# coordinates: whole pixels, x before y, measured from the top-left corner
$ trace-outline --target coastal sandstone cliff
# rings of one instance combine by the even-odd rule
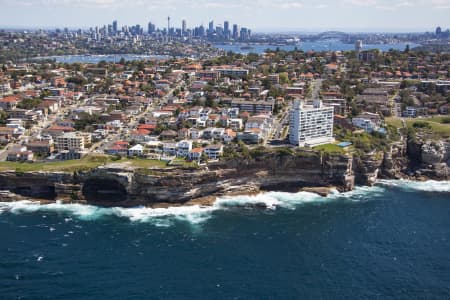
[[[3,192],[0,196],[3,200],[16,200],[22,197],[98,204],[107,205],[133,206],[138,205],[150,205],[156,203],[165,203],[178,204],[205,197],[254,193],[261,191],[298,191],[302,188],[310,187],[331,186],[335,187],[342,191],[352,190],[354,186],[354,178],[352,170],[352,158],[345,155],[321,155],[316,153],[283,154],[271,153],[250,159],[235,159],[217,163],[202,167],[190,169],[175,168],[157,169],[137,169],[121,164],[113,164],[97,168],[91,171],[71,174],[67,173],[59,173],[31,172],[27,173],[5,172],[0,173],[0,186],[9,193]]]
[[[8,172],[0,172],[0,201],[12,201],[31,198],[51,201],[60,200],[68,202],[90,203],[99,205],[116,206],[154,205],[160,203],[178,205],[202,199],[212,199],[219,196],[257,193],[261,191],[281,191],[296,192],[300,190],[307,190],[327,194],[317,187],[332,187],[342,191],[352,190],[355,184],[362,185],[373,185],[378,178],[395,179],[405,178],[419,180],[431,179],[440,180],[449,180],[450,143],[410,140],[391,144],[387,151],[374,151],[368,154],[359,155],[355,153],[348,155],[301,151],[292,153],[282,152],[261,153],[251,158],[237,158],[210,164],[196,168],[183,168],[137,169],[122,163],[111,164],[88,171],[71,173],[53,172],[30,172],[26,173]]]

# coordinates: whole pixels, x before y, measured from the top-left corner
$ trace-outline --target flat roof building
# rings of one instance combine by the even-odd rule
[[[294,107],[290,112],[289,135],[289,140],[291,144],[302,147],[307,146],[313,146],[330,143],[334,141],[333,134],[333,125],[334,111],[333,107],[323,106],[321,100],[315,100],[313,105],[306,105],[301,101],[294,101]]]

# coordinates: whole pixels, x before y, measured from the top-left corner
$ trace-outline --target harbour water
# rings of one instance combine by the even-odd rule
[[[316,51],[345,51],[354,50],[354,45],[342,43],[338,40],[325,40],[327,41],[303,42],[297,45],[283,45],[279,46],[267,44],[248,45],[246,44],[215,44],[214,46],[219,49],[226,51],[231,51],[244,54],[251,53],[263,54],[267,49],[275,50],[278,48],[282,50],[291,51],[295,49],[299,49],[305,51],[313,50]],[[59,63],[97,63],[101,61],[112,62],[118,63],[123,57],[126,61],[145,60],[163,60],[170,57],[166,55],[146,55],[124,54],[113,54],[109,55],[71,55],[55,56],[41,57],[37,59],[49,59],[54,60]],[[362,47],[366,50],[373,49],[378,49],[382,51],[388,51],[391,49],[399,50],[403,51],[408,44],[412,48],[418,46],[417,44],[398,43],[396,44],[367,44]]]
[[[31,202],[0,203],[0,299],[449,299],[450,292],[450,182],[381,181],[375,187],[360,187],[349,193],[334,193],[325,198],[309,193],[287,193],[273,192],[252,196],[228,197],[220,199],[213,207],[184,207],[164,209],[136,208],[101,208],[92,206],[55,204],[41,205]]]
[[[217,44],[214,46],[225,51],[232,51],[232,52],[245,54],[250,53],[255,53],[259,54],[264,53],[267,49],[274,50],[278,49],[282,50],[291,51],[295,49],[306,51],[347,51],[354,50],[355,48],[354,44],[347,44],[337,40],[322,40],[324,41],[307,42],[303,42],[297,45],[284,45],[280,46],[267,44],[250,45],[242,44]],[[412,48],[420,45],[412,43],[396,43],[394,44],[371,44],[363,45],[363,50],[378,49],[381,51],[388,51],[391,49],[403,51],[408,44]]]
[[[59,63],[97,63],[101,61],[111,62],[118,63],[123,57],[126,61],[149,60],[163,60],[168,58],[168,56],[162,55],[146,55],[124,54],[113,54],[109,55],[69,55],[55,56],[41,57],[37,59],[42,60],[47,59],[54,60]]]

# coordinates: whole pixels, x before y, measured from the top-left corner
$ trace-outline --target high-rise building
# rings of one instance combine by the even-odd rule
[[[218,37],[223,38],[224,34],[224,32],[223,28],[219,25],[218,27],[217,25],[215,31]]]
[[[241,28],[240,33],[240,39],[243,41],[245,41],[249,39],[249,36],[247,28],[243,28],[245,27]]]
[[[182,20],[182,34],[185,35],[187,31],[187,25],[186,20]]]
[[[150,34],[154,33],[156,29],[154,24],[150,22],[149,21],[148,26],[147,30],[148,34]]]
[[[228,21],[224,21],[224,24],[223,29],[225,38],[228,39],[230,38],[230,30],[229,23]]]
[[[363,47],[363,43],[362,40],[357,40],[355,41],[355,45],[356,57],[358,58],[361,51]]]
[[[213,34],[214,32],[214,22],[212,19],[209,23],[208,28],[208,32],[209,34]]]
[[[291,144],[302,147],[307,146],[313,146],[330,143],[334,141],[333,134],[334,107],[323,106],[321,100],[315,100],[313,105],[305,105],[302,101],[296,100],[294,103],[294,108],[290,111],[289,134],[289,140]]]
[[[112,24],[113,33],[117,33],[118,31],[118,25],[117,20],[114,20]]]
[[[167,33],[170,34],[170,16],[168,16],[167,21],[168,21],[167,26]]]
[[[234,40],[238,40],[239,38],[239,29],[237,24],[233,24],[233,38]]]

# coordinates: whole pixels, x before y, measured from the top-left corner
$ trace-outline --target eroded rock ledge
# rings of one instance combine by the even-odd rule
[[[182,205],[191,204],[210,205],[217,196],[230,195],[251,194],[263,191],[278,191],[297,192],[301,190],[314,192],[324,196],[333,188],[342,191],[352,190],[355,184],[366,185],[373,185],[378,177],[393,179],[406,178],[420,180],[426,179],[449,180],[448,153],[449,145],[424,143],[415,146],[398,143],[392,145],[388,151],[362,155],[321,154],[314,152],[297,152],[293,154],[281,153],[266,153],[252,159],[236,159],[192,169],[175,168],[155,169],[138,169],[119,163],[103,166],[90,171],[77,173],[43,172],[32,172],[26,173],[0,172],[0,201],[15,201],[23,199],[44,199],[48,201],[60,200],[66,202],[88,203],[105,206],[120,206],[127,207],[141,205],[149,206]],[[419,161],[409,159],[408,148],[418,152]]]
[[[309,187],[321,187],[332,186],[342,191],[352,190],[354,186],[354,178],[352,168],[352,158],[344,155],[322,155],[315,153],[306,153],[288,154],[270,153],[250,160],[239,159],[231,160],[193,169],[170,168],[164,169],[137,169],[121,164],[113,164],[97,168],[88,172],[76,173],[61,173],[31,172],[27,173],[5,172],[0,173],[0,185],[2,190],[9,191],[0,193],[0,201],[17,200],[23,198],[29,198],[88,203],[110,206],[122,206],[153,205],[157,203],[181,204],[209,197],[254,193],[262,191],[298,191],[302,188]]]

